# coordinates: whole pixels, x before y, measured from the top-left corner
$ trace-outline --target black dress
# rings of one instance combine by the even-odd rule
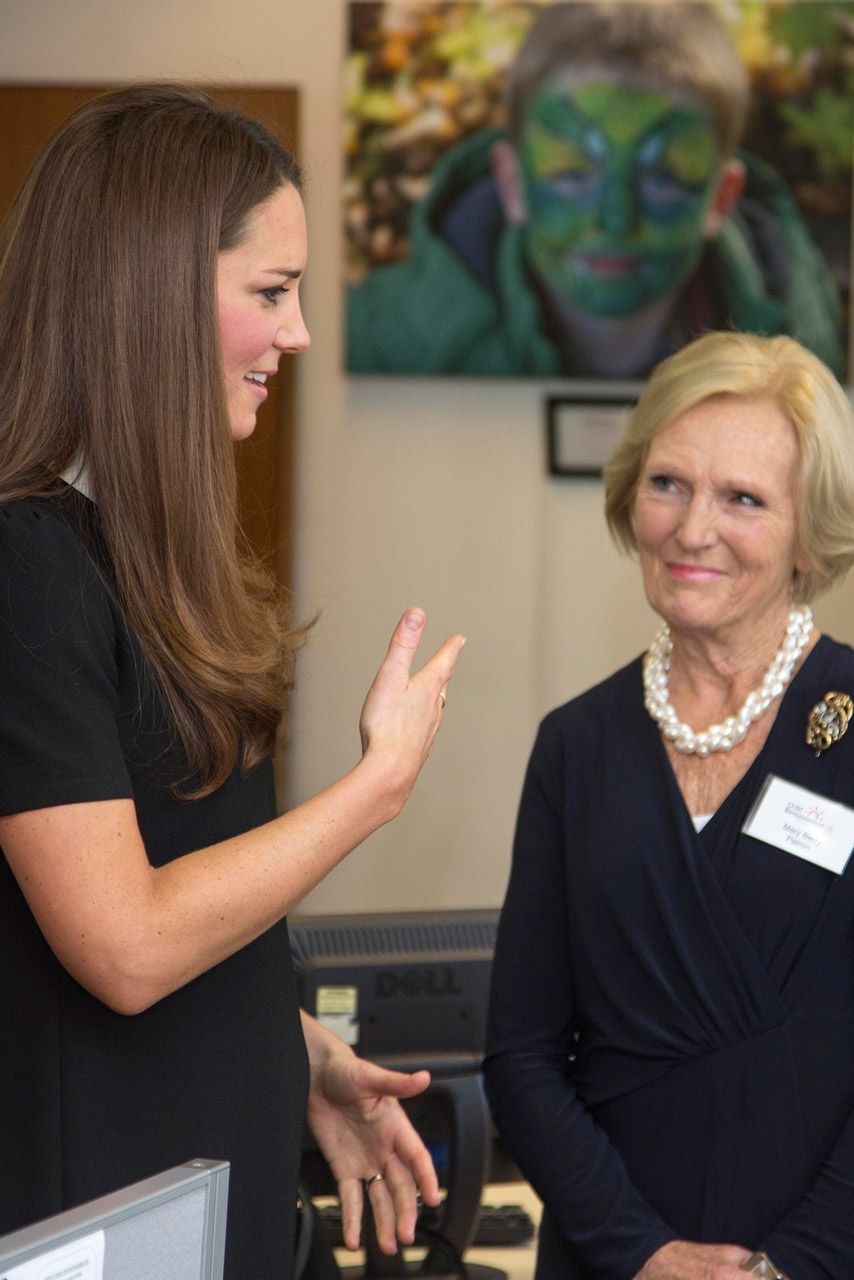
[[[656,726],[643,708],[640,660],[544,719],[534,748],[522,795],[511,879],[501,919],[494,966],[486,1083],[496,1122],[519,1164],[545,1202],[537,1267],[541,1280],[630,1280],[658,1247],[675,1238],[763,1248],[792,1280],[850,1280],[854,1273],[854,857],[839,876],[742,833],[745,820],[769,773],[854,808],[854,730],[817,758],[803,740],[809,711],[829,689],[854,694],[854,653],[822,637],[785,693],[772,730],[754,762],[699,835],[693,827]]]
[[[4,859],[0,862],[0,1234],[197,1156],[231,1161],[226,1280],[273,1280],[291,1273],[297,1181],[308,1077],[285,922],[137,1017],[116,1015],[76,983],[49,950]],[[6,504],[0,514],[0,814],[79,802],[132,797],[148,857],[155,866],[252,828],[275,817],[272,769],[269,760],[244,777],[235,772],[214,794],[193,803],[176,799],[169,786],[187,771],[157,688],[93,557],[106,575],[93,504],[70,488],[57,498]]]

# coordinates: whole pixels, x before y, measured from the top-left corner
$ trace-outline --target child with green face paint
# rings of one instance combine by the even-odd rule
[[[843,371],[838,294],[788,192],[766,166],[734,157],[748,108],[748,78],[732,42],[713,9],[701,0],[579,0],[547,6],[537,14],[507,78],[508,131],[474,135],[448,153],[437,168],[430,192],[414,211],[407,262],[373,272],[349,297],[348,365],[354,371],[643,377],[653,364],[707,328],[727,327],[797,336],[837,372]],[[748,200],[738,203],[748,177]]]
[[[526,114],[518,164],[523,185],[524,237],[528,259],[544,285],[581,312],[621,319],[683,286],[698,264],[711,214],[737,194],[742,171],[731,161],[723,167],[712,121],[707,111],[671,99],[664,95],[596,79],[574,88],[551,82],[536,94]],[[725,195],[720,193],[722,167],[726,173]]]
[[[599,375],[630,376],[644,372],[675,338],[671,328],[687,285],[699,267],[706,244],[744,188],[744,166],[730,154],[748,106],[746,73],[721,25],[705,6],[690,6],[696,51],[689,62],[685,57],[686,30],[663,37],[682,17],[659,6],[592,5],[583,3],[546,10],[534,25],[509,80],[513,141],[497,141],[493,157],[495,178],[508,220],[520,227],[524,257],[541,297],[552,334],[565,360]]]

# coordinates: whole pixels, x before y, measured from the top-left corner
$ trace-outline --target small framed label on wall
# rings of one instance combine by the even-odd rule
[[[600,477],[606,463],[616,447],[635,401],[629,398],[613,399],[575,397],[549,397],[546,402],[547,418],[547,450],[549,473],[555,476],[578,477]]]

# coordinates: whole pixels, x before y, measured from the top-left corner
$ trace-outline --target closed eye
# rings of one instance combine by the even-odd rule
[[[544,181],[556,192],[566,199],[580,201],[591,197],[598,191],[600,184],[600,179],[597,173],[581,169],[574,171],[568,171],[554,176]]]
[[[641,175],[639,182],[639,187],[643,201],[653,205],[674,205],[696,198],[699,193],[697,189],[681,181],[664,169]]]
[[[260,291],[261,296],[274,306],[277,305],[279,298],[288,292],[287,286],[283,285],[277,285]]]

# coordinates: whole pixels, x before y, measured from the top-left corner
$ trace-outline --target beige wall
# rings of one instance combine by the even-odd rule
[[[442,736],[404,815],[358,851],[309,898],[310,910],[337,910],[496,905],[504,889],[515,806],[527,752],[540,715],[632,657],[650,639],[656,622],[641,597],[636,570],[609,547],[601,516],[601,488],[596,482],[556,482],[544,473],[543,384],[401,379],[346,379],[341,372],[338,206],[339,162],[339,66],[344,37],[344,4],[331,0],[141,0],[127,7],[112,0],[2,0],[0,7],[0,80],[46,82],[160,77],[296,85],[301,89],[302,155],[307,169],[311,259],[304,291],[313,347],[301,360],[299,391],[297,578],[299,612],[323,611],[313,642],[302,658],[288,757],[288,801],[303,799],[350,765],[358,754],[357,720],[360,704],[393,624],[405,605],[419,602],[429,611],[428,644],[436,645],[452,630],[464,630],[469,640],[449,701]],[[854,640],[852,592],[845,587],[819,605],[819,620],[840,639]]]

